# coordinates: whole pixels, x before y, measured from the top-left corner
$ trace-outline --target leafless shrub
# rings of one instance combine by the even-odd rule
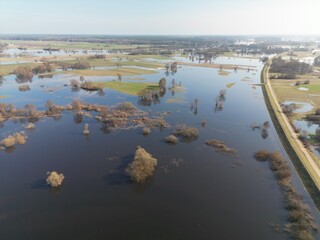
[[[125,111],[129,111],[134,110],[137,108],[130,102],[125,102],[117,104],[116,109],[118,110]]]
[[[15,74],[18,80],[25,80],[30,81],[33,77],[33,73],[31,68],[27,66],[19,66],[19,67],[15,69],[13,73]]]
[[[203,119],[201,123],[202,127],[206,127],[207,123],[207,120],[205,119]]]
[[[167,143],[177,143],[178,141],[177,137],[174,136],[174,135],[170,135],[165,138],[165,139]]]
[[[208,140],[207,139],[206,144],[213,147],[218,151],[220,151],[228,153],[235,154],[237,151],[234,149],[228,147],[224,142],[217,140]]]
[[[151,133],[151,129],[147,127],[143,128],[143,134],[146,135],[147,135]]]
[[[148,178],[152,176],[154,172],[157,165],[157,159],[152,157],[152,155],[147,152],[140,146],[138,146],[136,151],[135,154],[133,162],[129,164],[129,165],[126,170],[126,171],[134,182],[141,183],[145,182]]]
[[[196,128],[190,127],[184,124],[180,125],[179,124],[176,128],[176,132],[175,130],[174,135],[180,136],[181,137],[185,139],[196,139],[199,135],[199,130]]]
[[[261,150],[257,151],[254,155],[255,159],[259,161],[267,161],[269,158],[270,153],[268,151],[264,150]]]
[[[73,79],[71,80],[70,81],[70,86],[73,91],[77,91],[80,90],[81,86],[80,82],[77,80]]]
[[[0,145],[1,145],[6,148],[10,148],[14,146],[16,144],[25,144],[26,142],[27,137],[24,132],[18,132],[11,135],[10,135],[3,139],[0,143]]]
[[[25,84],[26,85],[21,85],[18,87],[19,91],[30,91],[31,90],[29,85]]]
[[[30,130],[35,128],[35,124],[31,123],[28,123],[25,127],[25,129]]]
[[[83,134],[85,135],[89,135],[90,133],[89,128],[89,124],[87,123],[84,124]]]
[[[59,174],[55,171],[51,171],[53,172],[47,172],[48,177],[47,177],[46,181],[48,185],[50,185],[52,187],[57,187],[61,186],[64,179],[65,178],[63,174]]]

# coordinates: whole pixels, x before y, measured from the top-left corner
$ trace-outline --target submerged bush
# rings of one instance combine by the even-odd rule
[[[21,145],[26,143],[27,136],[26,136],[24,132],[18,132],[11,135],[10,135],[2,140],[0,143],[0,145],[4,146],[6,148],[10,148],[14,146],[16,144],[21,144]]]
[[[29,123],[25,126],[25,130],[26,129],[30,130],[35,128],[35,124],[31,123]]]
[[[57,187],[61,186],[64,179],[65,178],[63,174],[59,174],[55,171],[51,171],[53,172],[47,172],[48,177],[47,177],[46,181],[48,185],[50,185],[52,187]]]
[[[19,67],[15,69],[13,73],[15,74],[18,80],[26,80],[30,81],[33,77],[33,73],[31,68],[27,66],[19,66]]]
[[[276,178],[279,185],[282,189],[285,197],[285,205],[289,212],[288,217],[289,224],[286,223],[285,230],[290,233],[292,239],[303,240],[315,239],[311,234],[318,229],[317,228],[311,215],[310,210],[306,204],[304,204],[302,197],[298,194],[293,185],[292,182],[290,167],[289,165],[279,152],[269,153],[264,150],[260,150],[254,155],[256,156],[259,152],[259,159],[265,159],[268,155],[267,159],[269,162],[269,167],[273,172]]]
[[[185,139],[194,139],[198,137],[199,135],[199,130],[197,128],[189,127],[185,125],[178,125],[174,134],[181,137]]]
[[[224,142],[216,140],[208,140],[207,139],[206,144],[215,148],[216,150],[228,153],[236,154],[234,153],[238,152],[234,149],[228,147]]]
[[[16,140],[14,136],[10,135],[9,136],[5,138],[1,141],[1,145],[5,147],[5,148],[9,148],[14,146],[16,142]]]
[[[125,102],[117,104],[116,108],[117,110],[126,111],[134,110],[136,109],[134,105],[130,102]]]
[[[174,136],[174,135],[170,135],[165,138],[165,139],[167,143],[177,143],[178,141],[177,137]]]
[[[146,135],[147,135],[151,133],[151,129],[147,127],[143,128],[143,134]]]
[[[148,178],[152,176],[154,172],[157,165],[157,159],[152,157],[152,155],[147,152],[140,146],[138,146],[136,151],[135,154],[133,162],[129,164],[129,165],[126,170],[126,171],[134,182],[140,183],[145,182]]]
[[[87,123],[84,124],[83,134],[86,135],[90,134],[89,128],[89,124]]]
[[[261,150],[257,151],[254,155],[255,159],[259,161],[267,161],[269,158],[270,153],[268,151],[264,150]]]
[[[19,91],[30,91],[31,90],[29,85],[25,84],[27,85],[21,85],[18,87]]]

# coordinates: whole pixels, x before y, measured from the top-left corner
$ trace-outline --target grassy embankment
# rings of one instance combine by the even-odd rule
[[[296,141],[292,136],[280,113],[274,100],[271,96],[270,90],[265,84],[267,77],[267,72],[269,68],[269,62],[264,67],[261,73],[261,81],[263,85],[262,89],[265,100],[269,113],[282,143],[294,165],[299,175],[311,196],[316,205],[319,210],[320,208],[320,196],[319,192],[320,184],[320,180]]]

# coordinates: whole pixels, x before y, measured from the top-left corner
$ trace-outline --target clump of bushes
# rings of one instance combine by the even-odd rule
[[[283,113],[288,114],[294,113],[293,112],[297,107],[295,103],[290,103],[292,104],[283,104],[281,105]]]
[[[167,143],[177,143],[178,141],[177,137],[174,136],[174,135],[170,135],[166,137],[165,140]]]
[[[261,161],[266,159],[268,160],[270,169],[272,170],[278,182],[284,193],[285,199],[285,205],[289,212],[288,217],[289,224],[286,224],[285,228],[291,235],[292,239],[301,239],[305,240],[310,239],[314,239],[312,233],[317,230],[317,226],[315,224],[311,214],[310,210],[306,204],[304,204],[302,197],[298,194],[294,187],[292,183],[291,174],[290,168],[288,164],[279,152],[270,153],[264,150],[259,150],[255,155],[256,159]]]
[[[88,91],[97,91],[102,90],[102,87],[96,84],[94,84],[91,82],[85,82],[81,84],[81,88]]]
[[[19,91],[30,91],[31,90],[29,85],[25,84],[26,85],[21,85],[17,88],[19,88]]]
[[[147,127],[143,128],[143,134],[146,135],[147,135],[151,133],[151,129]]]
[[[254,155],[255,159],[259,161],[267,161],[269,158],[270,153],[268,151],[264,150],[261,150],[257,151]]]
[[[310,80],[305,80],[304,83],[306,85],[310,84]]]
[[[33,73],[31,68],[27,66],[19,66],[19,67],[15,69],[13,73],[15,74],[18,80],[26,80],[30,81],[33,77]]]
[[[196,139],[199,135],[199,130],[196,128],[190,127],[184,124],[182,125],[178,125],[176,128],[176,132],[175,130],[174,135],[176,135],[182,137],[184,139]]]
[[[81,86],[81,83],[77,80],[73,79],[71,80],[70,81],[70,86],[73,91],[77,91],[80,90]]]
[[[207,120],[205,119],[203,119],[201,123],[202,128],[203,127],[206,127],[207,124]]]
[[[3,147],[8,148],[14,147],[15,144],[21,144],[21,145],[26,143],[27,136],[26,136],[24,132],[18,132],[11,135],[10,135],[3,139],[0,143]]]
[[[90,133],[89,128],[89,124],[87,123],[84,124],[83,134],[85,135],[89,135]]]
[[[137,108],[130,102],[125,102],[117,104],[116,109],[118,110],[125,111],[129,111],[134,110]]]
[[[48,177],[47,177],[46,181],[48,185],[50,185],[52,187],[57,187],[61,186],[64,179],[65,178],[63,174],[59,174],[55,171],[51,171],[53,172],[47,172]]]
[[[96,55],[89,56],[88,59],[105,59],[106,56],[103,54],[94,54]]]
[[[35,74],[41,74],[49,72],[52,72],[53,71],[53,67],[48,63],[43,63],[45,64],[39,65],[38,66],[33,68],[32,71]]]
[[[145,182],[146,180],[154,174],[155,168],[157,165],[157,159],[152,157],[153,156],[140,146],[138,146],[136,151],[135,154],[133,162],[129,164],[129,165],[126,170],[126,171],[134,182],[141,183]]]
[[[236,154],[234,153],[238,152],[234,149],[228,147],[224,142],[217,140],[208,140],[207,139],[206,144],[215,148],[216,150],[228,153]]]
[[[45,113],[49,116],[52,115],[56,115],[61,113],[61,109],[57,106],[50,100],[48,100],[45,104],[45,109],[46,109]]]
[[[31,123],[28,123],[25,127],[25,129],[30,130],[35,128],[35,124]]]
[[[84,61],[79,61],[75,63],[70,66],[70,68],[75,69],[80,69],[78,70],[85,69],[89,69],[91,67],[89,63],[90,62]]]

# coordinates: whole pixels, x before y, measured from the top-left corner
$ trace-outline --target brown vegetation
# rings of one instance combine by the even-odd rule
[[[255,159],[259,161],[267,161],[269,159],[269,155],[270,153],[268,151],[264,150],[261,150],[257,151],[254,155]]]
[[[135,154],[133,162],[129,164],[129,165],[126,170],[126,171],[134,182],[141,183],[145,182],[146,180],[154,174],[155,168],[157,165],[157,159],[152,157],[152,155],[147,152],[140,146],[138,146],[136,151]]]
[[[52,64],[51,66],[49,63],[45,63],[41,65],[39,65],[36,67],[32,69],[32,72],[35,74],[41,74],[49,72],[52,72],[53,70]]]
[[[89,125],[90,124],[86,123],[84,124],[83,133],[85,135],[89,135],[90,134]]]
[[[65,178],[63,174],[59,174],[55,171],[51,171],[53,172],[47,172],[48,177],[47,177],[46,181],[48,185],[52,186],[50,187],[56,187],[54,188],[61,186],[64,179]]]
[[[174,135],[176,135],[182,137],[184,139],[194,139],[198,138],[199,134],[199,130],[196,128],[190,127],[184,124],[180,125],[179,124],[176,128],[176,132],[175,130]]]
[[[302,197],[298,194],[294,187],[292,183],[291,173],[290,168],[288,164],[279,152],[270,153],[264,150],[260,150],[254,155],[257,160],[269,161],[269,166],[272,171],[277,179],[279,185],[282,189],[284,193],[285,199],[285,205],[289,212],[288,215],[288,219],[289,223],[285,225],[285,230],[289,232],[292,238],[300,240],[313,239],[312,233],[318,229],[311,215],[310,209],[308,207],[303,201]]]
[[[235,154],[237,151],[234,149],[227,147],[227,146],[224,142],[217,140],[208,140],[207,139],[206,144],[213,147],[218,151],[221,151],[227,153]]]
[[[143,135],[147,135],[151,133],[151,129],[147,127],[146,127],[144,128],[143,129]]]
[[[33,77],[33,73],[31,68],[27,66],[19,66],[19,67],[15,69],[13,73],[15,74],[18,80],[22,80],[22,81],[26,80],[27,81],[31,81]]]
[[[27,136],[26,135],[24,132],[18,132],[11,135],[10,135],[2,140],[0,143],[0,145],[1,145],[6,148],[10,148],[14,146],[16,144],[21,144],[21,145],[26,143]]]
[[[75,69],[80,69],[78,70],[85,69],[89,69],[91,67],[89,63],[90,62],[84,61],[79,61],[75,63],[70,66],[70,68]]]
[[[177,137],[174,136],[174,135],[170,135],[165,138],[165,139],[167,143],[177,143],[178,141]]]
[[[29,85],[25,84],[26,85],[21,85],[18,87],[19,91],[30,91],[31,90]]]

